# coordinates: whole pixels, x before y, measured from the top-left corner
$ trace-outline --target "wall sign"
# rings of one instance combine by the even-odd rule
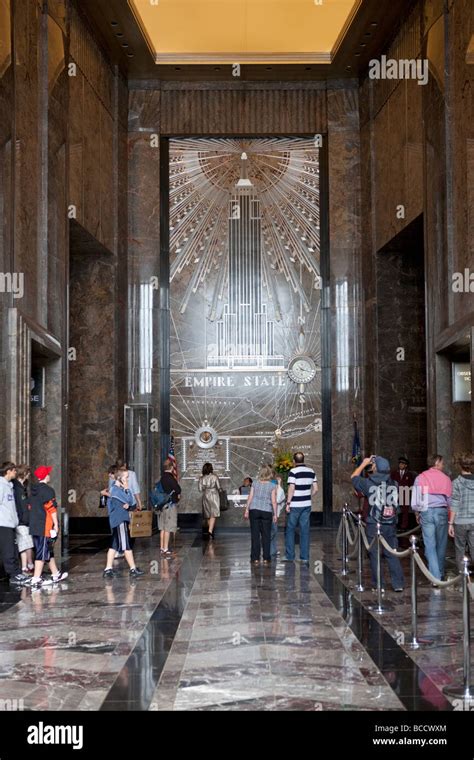
[[[30,383],[31,407],[44,408],[45,374],[45,367],[43,366],[32,367]]]
[[[452,396],[453,402],[471,402],[471,367],[468,362],[462,363],[454,362],[452,365]]]

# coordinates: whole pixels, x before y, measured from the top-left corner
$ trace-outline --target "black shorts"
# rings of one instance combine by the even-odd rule
[[[123,552],[131,549],[129,527],[129,522],[123,522],[118,526],[112,529],[112,544],[111,548],[118,552]]]
[[[49,561],[54,555],[54,551],[53,544],[48,542],[48,537],[42,536],[33,536],[34,545],[35,553],[35,560],[44,561]]]

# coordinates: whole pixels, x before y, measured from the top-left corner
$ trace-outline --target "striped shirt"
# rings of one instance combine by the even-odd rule
[[[304,508],[312,506],[311,496],[313,483],[317,482],[315,471],[303,464],[294,467],[290,470],[288,478],[288,485],[294,485],[295,489],[291,502],[291,508]]]

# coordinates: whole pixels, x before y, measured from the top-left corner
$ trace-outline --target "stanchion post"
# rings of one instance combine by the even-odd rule
[[[358,581],[355,590],[362,592],[364,591],[363,580],[362,582],[363,562],[363,558],[362,523],[362,518],[359,513],[357,517],[358,522],[357,526],[358,532]]]
[[[464,706],[466,707],[474,705],[474,687],[471,682],[470,646],[471,642],[470,627],[470,602],[469,579],[469,559],[464,556],[463,561],[462,581],[463,585],[463,598],[462,602],[463,612],[463,682],[462,686],[448,686],[443,689],[444,693],[449,696],[464,700]]]
[[[348,562],[347,553],[348,555],[347,540],[347,526],[346,522],[347,518],[347,511],[348,505],[345,503],[342,510],[342,564],[341,576],[348,576],[348,570],[347,566]]]
[[[416,569],[417,539],[415,535],[410,535],[411,551],[411,606],[412,604],[411,616],[412,639],[408,644],[408,648],[413,649],[417,649],[424,645],[429,645],[433,644],[433,640],[427,639],[418,639],[417,620],[417,582]]]
[[[412,649],[418,649],[420,645],[417,638],[417,590],[416,567],[415,555],[417,551],[416,542],[417,541],[416,536],[412,535],[410,536],[411,550],[411,603],[412,607],[411,614],[412,639],[408,646]]]
[[[377,606],[375,609],[376,612],[380,614],[384,612],[382,605],[382,592],[381,569],[381,530],[380,525],[381,524],[377,523],[377,528],[376,539],[377,545],[376,549],[377,553]]]

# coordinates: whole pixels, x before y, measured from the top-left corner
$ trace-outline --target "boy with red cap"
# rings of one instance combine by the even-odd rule
[[[30,500],[30,533],[33,537],[35,552],[35,563],[34,576],[31,580],[30,584],[32,588],[40,588],[44,585],[49,585],[53,583],[58,583],[68,577],[68,573],[59,571],[54,558],[54,542],[57,537],[59,530],[57,512],[58,507],[54,489],[48,485],[52,467],[40,466],[33,472],[39,483],[32,484]],[[41,577],[45,561],[49,563],[50,569],[52,574],[51,579],[45,579]]]

